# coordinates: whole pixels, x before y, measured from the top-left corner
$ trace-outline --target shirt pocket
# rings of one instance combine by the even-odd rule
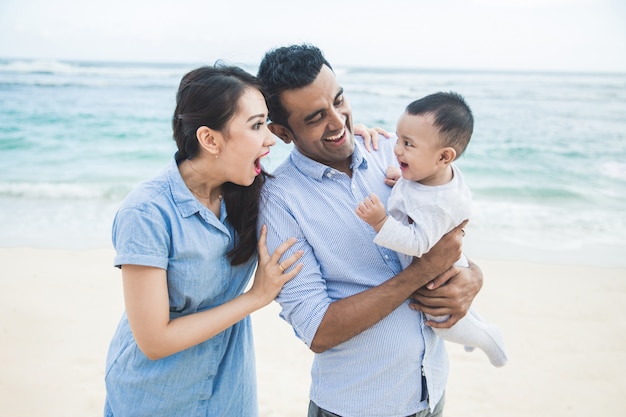
[[[126,329],[126,332],[118,332],[111,343],[105,374],[105,379],[108,379],[110,374],[114,368],[121,367],[122,371],[132,364],[137,350],[139,349],[126,321],[126,323],[121,324],[121,329]]]
[[[222,296],[230,286],[230,264],[224,252],[228,249],[223,246],[217,247],[198,246],[192,250],[185,252],[179,252],[177,258],[171,260],[168,269],[168,288],[170,303],[170,311],[175,314],[190,314],[200,310],[212,307],[218,303],[221,304]]]

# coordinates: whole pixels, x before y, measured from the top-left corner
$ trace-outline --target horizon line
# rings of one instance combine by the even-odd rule
[[[412,71],[433,72],[437,71],[448,72],[469,72],[514,73],[557,75],[561,74],[582,75],[626,75],[626,69],[619,70],[615,69],[557,69],[537,68],[517,69],[509,67],[462,67],[440,66],[384,65],[368,65],[334,64],[332,69],[373,70]],[[131,65],[151,65],[158,66],[177,65],[195,66],[210,65],[220,61],[230,65],[253,67],[258,67],[259,63],[254,63],[218,58],[210,62],[175,60],[166,61],[162,60],[131,60],[110,58],[106,59],[84,58],[60,58],[24,56],[0,56],[0,61],[33,61],[69,63],[102,64]]]

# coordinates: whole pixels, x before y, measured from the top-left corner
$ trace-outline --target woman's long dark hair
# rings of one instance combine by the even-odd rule
[[[176,162],[179,164],[186,159],[192,159],[200,152],[196,134],[198,127],[205,126],[218,131],[224,130],[231,119],[238,111],[238,101],[245,91],[252,88],[258,90],[266,97],[261,82],[255,77],[238,67],[217,63],[213,66],[201,67],[190,72],[182,78],[176,98],[177,105],[174,113],[173,124],[173,136],[177,145]],[[228,182],[223,185],[222,193],[228,215],[228,219],[236,232],[234,248],[227,254],[232,266],[247,262],[255,253],[257,244],[257,224],[261,189],[268,174],[263,171],[254,180],[250,186],[242,186]]]

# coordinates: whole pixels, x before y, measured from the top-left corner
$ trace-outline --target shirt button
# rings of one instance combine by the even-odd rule
[[[325,175],[329,178],[333,177],[332,176],[332,172],[329,172]]]
[[[390,258],[388,257],[390,256],[386,255],[384,256],[385,260],[388,260]]]

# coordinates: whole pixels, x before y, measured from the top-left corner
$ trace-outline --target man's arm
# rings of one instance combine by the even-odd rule
[[[434,328],[450,328],[460,320],[468,311],[474,299],[482,287],[483,281],[483,275],[481,269],[469,260],[470,268],[458,267],[452,267],[430,283],[416,291],[412,297],[415,301],[409,307],[434,316],[450,315],[449,319],[444,322],[427,321],[427,324]]]
[[[310,347],[314,352],[319,353],[331,348],[359,334],[384,318],[411,296],[417,289],[424,286],[451,268],[461,255],[462,228],[467,222],[463,223],[448,233],[426,254],[422,258],[417,258],[404,270],[380,285],[349,297],[336,301],[330,304],[318,328]]]

